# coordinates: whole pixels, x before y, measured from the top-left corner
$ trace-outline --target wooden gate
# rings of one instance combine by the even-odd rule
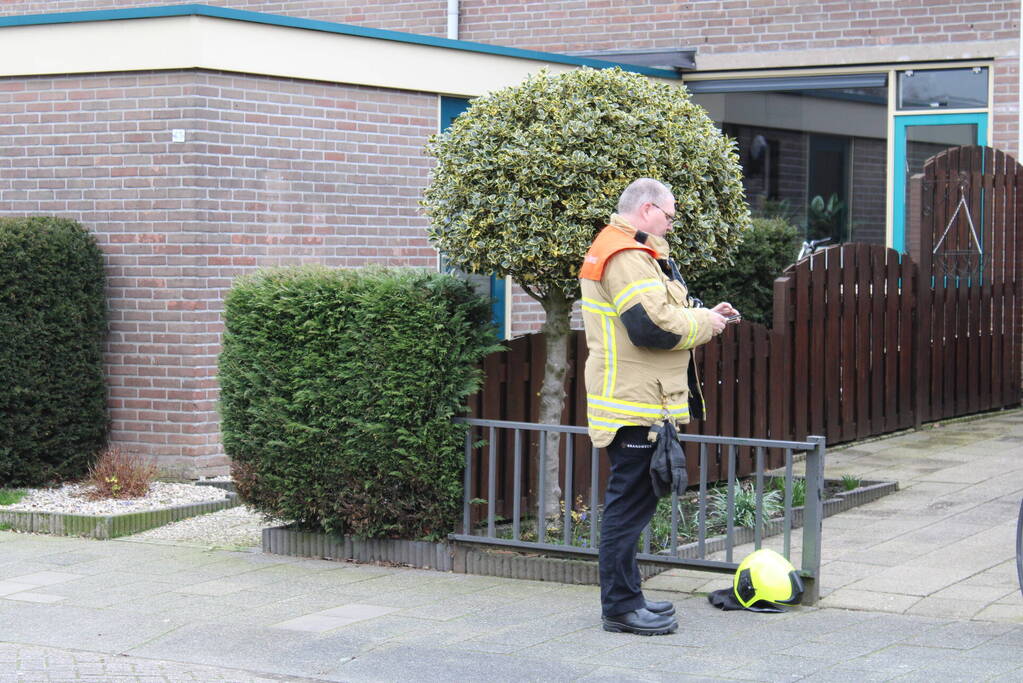
[[[949,149],[925,162],[922,176],[913,180],[919,183],[918,257],[921,281],[919,307],[916,424],[1020,403],[1021,363],[1020,351],[1023,323],[1020,288],[1023,239],[1023,195],[1018,188],[1021,168],[1014,158],[990,147],[969,146]]]

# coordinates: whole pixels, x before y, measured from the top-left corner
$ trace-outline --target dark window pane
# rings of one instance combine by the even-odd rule
[[[845,240],[883,244],[886,230],[888,88],[860,84],[853,86],[767,91],[750,87],[740,92],[705,92],[692,95],[693,101],[704,107],[725,133],[737,142],[747,201],[756,215],[781,217],[813,237],[830,236],[837,242]],[[815,208],[814,198],[821,197]]]
[[[988,106],[988,69],[980,66],[975,68],[931,70],[911,70],[898,73],[898,109],[905,110],[963,108],[984,108]]]
[[[845,241],[847,236],[846,223],[848,198],[848,177],[850,138],[815,134],[811,134],[809,140],[809,158],[807,222],[807,236],[811,239],[829,238],[835,244]]]

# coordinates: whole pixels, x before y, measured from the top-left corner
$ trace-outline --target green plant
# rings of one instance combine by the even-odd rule
[[[572,522],[569,541],[570,546],[589,547],[591,543],[590,526],[591,512],[580,495],[576,500],[570,514]],[[564,540],[565,502],[559,500],[560,514],[555,517],[548,517],[545,532],[545,542],[561,544]]]
[[[759,206],[753,209],[754,218],[779,219],[790,224],[797,224],[797,213],[788,199],[764,199]]]
[[[752,528],[755,524],[756,506],[756,493],[755,486],[751,483],[734,482],[733,487],[733,518],[735,526]],[[728,484],[713,490],[709,495],[709,525],[716,529],[722,529],[726,527],[728,518]],[[784,502],[781,493],[776,490],[772,490],[765,486],[762,499],[763,505],[763,516],[764,522],[778,515],[783,509]]]
[[[853,475],[847,474],[842,476],[841,481],[843,490],[848,491],[854,490],[858,488],[862,485],[861,479]]]
[[[220,361],[222,436],[239,494],[246,503],[271,517],[292,520],[307,528],[371,538],[439,538],[453,530],[461,512],[464,428],[450,419],[464,410],[466,398],[480,387],[479,361],[496,347],[488,303],[455,277],[417,270],[373,268],[349,271],[310,266],[262,271],[238,280],[226,298],[224,343]]]
[[[690,543],[698,538],[699,526],[699,504],[696,492],[691,491],[677,499],[677,540],[679,544]],[[671,549],[671,529],[672,519],[671,496],[659,499],[649,526],[651,552],[658,552]],[[734,484],[734,526],[752,528],[755,522],[756,506],[755,485],[751,480]],[[727,485],[719,485],[708,490],[707,529],[708,536],[723,533],[727,526]],[[593,513],[580,497],[575,502],[572,513],[573,525],[569,545],[581,547],[591,547],[590,520]],[[779,517],[783,513],[784,499],[782,490],[775,489],[776,483],[784,479],[766,479],[763,499],[764,521]],[[548,518],[544,538],[546,543],[559,544],[563,542],[564,501],[559,501],[561,511],[558,516]],[[534,520],[523,519],[519,539],[529,542],[537,541]],[[497,530],[498,537],[512,539],[511,525],[505,525]],[[804,480],[794,480],[794,489],[799,490],[799,484],[805,484]],[[644,547],[642,536],[637,543],[640,550]]]
[[[799,507],[805,505],[806,493],[806,480],[803,478],[796,478],[794,477],[792,481],[792,507]],[[774,477],[769,480],[768,487],[771,491],[777,491],[784,505],[785,485],[785,477]]]
[[[135,454],[128,454],[115,447],[110,447],[102,453],[91,468],[85,482],[88,487],[86,496],[91,499],[127,499],[143,497],[147,495],[157,474],[156,465]]]
[[[733,254],[732,263],[712,264],[688,278],[690,292],[709,304],[727,300],[742,313],[743,319],[771,326],[773,319],[774,280],[794,261],[799,251],[800,242],[797,228],[781,219],[753,218],[751,230],[745,234],[743,241]]]
[[[808,206],[807,219],[807,231],[808,239],[815,239],[823,237],[832,237],[836,243],[844,238],[841,224],[844,216],[845,203],[839,199],[835,193],[826,200],[820,195],[813,197]]]
[[[668,233],[676,258],[685,270],[726,258],[749,226],[749,211],[745,203],[734,141],[723,136],[703,109],[693,103],[686,90],[617,69],[597,70],[584,68],[556,75],[543,71],[520,84],[476,98],[446,131],[432,138],[426,152],[437,160],[422,203],[429,221],[428,234],[453,267],[469,273],[509,275],[545,310],[546,361],[538,421],[557,425],[563,412],[571,307],[580,296],[578,270],[592,239],[614,210],[620,194],[633,179],[652,176],[672,186],[680,229]],[[558,438],[548,439],[548,515],[556,514]]]
[[[7,505],[12,505],[18,503],[27,495],[27,491],[16,489],[12,489],[0,488],[0,506]]]
[[[672,520],[671,503],[671,496],[666,496],[658,501],[658,505],[650,524],[651,545],[652,549],[667,549],[671,547],[671,524]],[[698,536],[698,507],[695,501],[691,496],[677,498],[677,515],[678,525],[677,538],[679,542],[685,542]]]
[[[93,457],[106,443],[108,425],[102,347],[106,331],[103,258],[93,236],[75,221],[43,216],[0,219],[0,387],[0,486],[37,486],[78,478],[85,474]]]

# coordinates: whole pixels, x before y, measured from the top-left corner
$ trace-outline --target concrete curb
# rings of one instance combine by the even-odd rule
[[[0,511],[0,526],[11,530],[65,536],[80,536],[103,540],[129,535],[192,517],[238,506],[240,502],[235,494],[228,494],[227,499],[178,506],[162,509],[106,516],[24,511]]]
[[[465,547],[462,573],[507,578],[546,581],[569,584],[599,585],[599,568],[596,560],[567,559],[526,554],[512,551],[486,550]],[[663,572],[667,567],[639,562],[639,569],[644,580]],[[459,571],[459,555],[464,546],[458,546],[456,553],[456,565],[455,572]]]
[[[464,544],[442,542],[436,543],[386,539],[367,540],[292,529],[288,527],[275,527],[262,530],[262,552],[281,555],[362,562],[382,562],[436,570],[477,575],[589,585],[600,584],[596,560],[570,559],[537,555],[526,551],[472,548]],[[898,482],[865,482],[858,489],[842,492],[824,502],[824,516],[830,516],[874,500],[897,490]],[[706,539],[704,555],[726,550],[724,535]],[[754,542],[753,529],[735,528],[733,546]],[[691,559],[700,557],[698,542],[692,542],[678,548],[678,557]],[[665,571],[669,567],[640,562],[640,571],[645,579]],[[783,519],[775,519],[765,523],[763,537],[783,533]],[[803,522],[803,506],[792,510],[792,529],[801,527]],[[661,551],[661,555],[670,556],[670,551]]]
[[[825,517],[834,514],[871,502],[889,494],[897,492],[899,487],[897,481],[867,481],[861,483],[861,487],[848,491],[843,491],[836,494],[836,498],[824,501]]]
[[[281,555],[338,560],[351,560],[359,562],[383,562],[444,571],[452,571],[452,556],[447,543],[383,539],[361,539],[332,535],[324,533],[295,530],[285,526],[262,529],[262,548],[264,552]]]
[[[383,562],[456,573],[579,584],[596,585],[599,581],[597,566],[593,561],[526,555],[515,552],[473,549],[457,544],[381,539],[366,540],[291,529],[286,526],[263,529],[262,546],[264,552],[281,555],[362,562]],[[665,568],[641,563],[640,569],[644,579],[659,573]]]
[[[235,485],[233,481],[213,480],[196,480],[196,481],[187,482],[199,486],[207,486],[221,489],[232,493],[236,493]]]

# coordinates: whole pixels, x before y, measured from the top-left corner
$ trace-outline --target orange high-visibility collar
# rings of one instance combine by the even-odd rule
[[[612,226],[605,226],[591,245],[585,257],[579,276],[580,278],[600,281],[607,262],[612,256],[623,250],[636,249],[646,251],[656,260],[658,255],[654,250]]]

